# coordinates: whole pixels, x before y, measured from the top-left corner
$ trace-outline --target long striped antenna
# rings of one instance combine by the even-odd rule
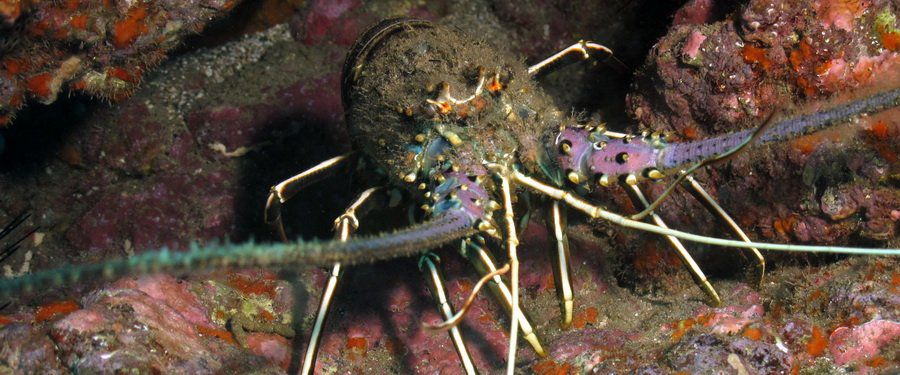
[[[475,233],[472,216],[462,210],[450,210],[425,222],[390,233],[345,241],[304,242],[269,244],[216,244],[201,246],[195,245],[187,252],[174,252],[164,248],[160,250],[148,252],[128,258],[122,258],[95,263],[65,266],[55,269],[42,271],[16,278],[0,280],[0,297],[9,297],[23,292],[27,293],[81,281],[90,278],[99,278],[110,280],[127,275],[136,275],[161,272],[182,273],[203,269],[275,266],[304,264],[309,265],[353,264],[395,258],[425,251]]]

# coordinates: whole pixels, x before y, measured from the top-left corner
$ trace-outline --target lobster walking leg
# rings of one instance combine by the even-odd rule
[[[322,297],[313,326],[303,361],[303,366],[300,372],[302,375],[312,374],[318,351],[324,325],[340,278],[343,272],[341,263],[335,263],[332,267],[327,281],[323,291]],[[335,225],[336,237],[338,241],[346,242],[352,232],[358,229],[359,221],[356,214],[378,188],[370,188],[361,193],[354,203],[350,205],[346,211],[335,220]]]
[[[498,269],[494,260],[489,251],[481,246],[472,241],[464,241],[463,246],[465,247],[464,252],[466,257],[481,276],[497,272]],[[496,275],[491,278],[489,287],[496,300],[500,303],[506,313],[511,317],[512,311],[512,296],[510,290],[500,275]],[[519,320],[521,333],[523,337],[533,348],[538,355],[542,357],[547,355],[528,317],[520,306],[519,311],[520,311]]]
[[[699,182],[691,176],[686,176],[686,180],[690,186],[694,195],[704,203],[708,210],[725,222],[733,231],[736,235],[746,242],[750,242],[749,238],[744,232],[730,216],[702,186]],[[751,247],[749,250],[753,253],[757,260],[759,267],[759,276],[757,286],[761,286],[765,275],[766,266],[765,259],[758,249]]]
[[[597,43],[582,40],[527,68],[527,73],[533,76],[544,74],[551,70],[553,67],[557,67],[564,63],[567,58],[571,56],[580,57],[583,61],[595,56],[594,53],[599,53],[610,57],[614,54],[610,49]]]
[[[451,305],[447,297],[447,291],[443,281],[443,278],[437,264],[439,259],[433,252],[429,252],[420,257],[420,268],[425,274],[429,288],[440,312],[444,320],[451,320],[455,314]],[[463,367],[467,374],[477,374],[477,371],[466,347],[465,343],[457,326],[452,326],[449,330],[449,334],[459,356]]]
[[[504,220],[506,227],[505,236],[511,270],[511,292],[512,306],[508,355],[507,374],[510,375],[514,374],[517,344],[518,320],[520,314],[519,310],[519,263],[517,255],[517,247],[519,243],[515,226],[515,220],[512,202],[512,196],[510,183],[510,179],[503,172],[498,174],[501,181],[501,189],[503,198],[504,216]]]
[[[692,275],[702,288],[713,301],[714,306],[720,306],[722,302],[718,294],[709,282],[703,272],[686,249],[679,239],[666,234],[666,238],[677,252],[679,256],[688,268]],[[648,207],[650,204],[636,185],[628,184],[622,184],[629,187],[635,198],[645,207]],[[662,228],[668,228],[663,219],[653,212],[649,213],[656,225]]]
[[[281,182],[270,189],[270,194],[267,201],[264,213],[264,222],[275,226],[282,241],[288,242],[284,229],[283,222],[281,215],[281,205],[305,187],[326,177],[335,171],[334,167],[338,166],[349,159],[350,154],[345,154],[324,161],[309,169],[301,173]]]
[[[569,327],[573,321],[574,299],[574,289],[571,282],[572,268],[570,256],[568,239],[566,231],[567,227],[566,217],[567,213],[566,207],[560,201],[554,200],[550,206],[548,212],[547,223],[549,232],[553,234],[553,248],[550,252],[553,263],[554,278],[556,290],[562,314],[562,323],[563,327]]]
[[[636,221],[624,216],[612,212],[591,203],[567,191],[562,190],[536,180],[517,171],[513,171],[511,175],[513,180],[535,191],[554,199],[563,201],[568,205],[592,218],[605,220],[615,225],[661,235],[672,236],[683,240],[716,246],[740,248],[749,248],[753,247],[764,250],[770,250],[788,252],[823,253],[896,256],[900,255],[900,249],[882,248],[867,248],[836,246],[824,246],[793,244],[786,244],[759,242],[746,242],[699,235],[677,230],[670,229],[647,223]],[[492,168],[496,164],[488,163],[487,167]]]

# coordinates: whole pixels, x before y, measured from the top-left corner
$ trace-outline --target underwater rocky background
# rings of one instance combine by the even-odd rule
[[[0,107],[12,122],[0,131],[0,225],[26,211],[32,215],[19,231],[37,230],[2,265],[5,277],[62,264],[97,261],[162,247],[183,248],[193,241],[276,241],[261,219],[268,187],[320,161],[351,150],[340,105],[340,69],[347,49],[362,31],[384,17],[411,16],[448,22],[519,52],[527,62],[535,62],[582,38],[612,47],[620,61],[572,66],[541,79],[563,108],[574,108],[618,131],[664,130],[685,141],[758,125],[772,109],[791,114],[852,98],[868,86],[897,87],[900,5],[895,1],[751,1],[742,5],[710,0],[681,2],[505,1],[424,2],[272,1],[122,3],[107,9],[99,2],[0,1],[3,30]],[[900,278],[897,258],[879,258],[769,254],[770,272],[758,288],[754,264],[736,251],[690,246],[726,304],[714,309],[667,245],[655,237],[571,216],[577,316],[571,329],[560,329],[544,225],[538,217],[523,232],[522,301],[551,355],[540,359],[526,346],[519,347],[520,371],[528,373],[796,373],[893,372],[900,367]],[[0,369],[15,372],[111,372],[130,368],[166,372],[296,372],[326,275],[321,269],[274,269],[126,278],[108,285],[89,282],[20,298],[0,309]],[[697,175],[752,237],[763,241],[898,247],[897,222],[900,218],[900,123],[897,109],[780,144],[760,147]],[[420,324],[439,320],[414,258],[348,268],[327,327],[316,369],[322,372],[458,373],[462,370],[447,334],[425,331]],[[289,236],[329,238],[332,221],[367,183],[338,177],[309,188],[285,206]],[[462,327],[479,370],[497,373],[505,360],[507,319],[491,297],[479,296]],[[659,210],[672,227],[721,237],[725,232],[689,194],[676,194]],[[451,248],[440,252],[455,307],[471,292],[476,276]],[[237,340],[227,327],[239,317],[268,326],[298,321],[296,339],[273,333],[251,333]],[[403,225],[407,214],[402,209],[374,213],[362,222],[363,232]],[[614,189],[591,197],[618,212],[635,212],[624,191]],[[10,71],[9,61],[30,61],[29,70]],[[47,87],[31,83],[47,73]],[[79,29],[82,14],[91,28]],[[664,184],[647,187],[657,195]]]

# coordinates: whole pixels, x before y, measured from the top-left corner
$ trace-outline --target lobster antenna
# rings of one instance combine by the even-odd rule
[[[670,193],[695,171],[700,168],[726,161],[730,159],[750,145],[756,142],[760,137],[774,122],[774,112],[767,117],[766,121],[741,143],[724,153],[711,158],[706,159],[695,164],[689,168],[680,172],[675,180],[666,188],[662,194],[642,211],[629,217],[631,220],[641,220],[655,210]]]
[[[607,220],[613,224],[656,234],[676,237],[683,240],[717,246],[740,248],[754,248],[786,252],[804,252],[866,255],[900,256],[900,249],[878,248],[865,248],[834,246],[826,246],[748,242],[703,236],[672,229],[662,228],[655,225],[633,220],[629,218],[606,210],[568,192],[540,182],[517,171],[513,171],[512,179],[516,182],[542,193],[554,199],[560,200],[593,218]]]
[[[426,329],[433,331],[445,331],[457,326],[462,320],[468,312],[470,308],[481,289],[486,283],[491,281],[496,276],[507,273],[510,269],[510,264],[508,263],[501,268],[486,274],[475,284],[460,310],[449,319],[440,323],[432,324],[423,323],[422,326]]]
[[[816,130],[848,121],[853,117],[877,112],[900,105],[900,88],[895,88],[823,110],[776,122],[771,114],[762,126],[751,132],[745,131],[728,134],[708,140],[671,145],[661,159],[659,169],[675,168],[685,162],[685,157],[679,155],[691,155],[693,154],[677,151],[699,147],[709,157],[681,172],[676,180],[653,203],[640,213],[630,216],[634,220],[640,220],[660,205],[663,199],[690,174],[699,168],[729,159],[748,146],[756,142],[763,143],[781,140],[793,136],[805,134]],[[738,144],[720,153],[723,148],[736,142]]]
[[[99,277],[108,280],[124,276],[161,272],[185,272],[202,269],[236,267],[249,267],[294,264],[319,265],[330,265],[336,262],[351,264],[396,258],[430,249],[476,232],[471,216],[460,210],[449,210],[431,220],[390,233],[345,241],[306,242],[267,244],[215,244],[202,246],[194,245],[186,252],[172,252],[165,248],[126,258],[115,259],[103,262],[64,266],[60,268],[36,272],[18,278],[0,279],[0,297],[8,297],[20,292],[29,293],[33,291],[80,281],[88,277]]]

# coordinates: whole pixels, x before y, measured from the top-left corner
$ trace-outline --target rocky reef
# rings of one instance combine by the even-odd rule
[[[10,123],[18,110],[30,102],[49,104],[57,100],[61,93],[81,93],[114,101],[122,100],[134,92],[144,73],[161,62],[172,49],[176,47],[188,36],[198,33],[211,21],[225,14],[238,4],[239,0],[116,2],[94,0],[48,1],[9,0],[0,3],[0,127]]]
[[[268,187],[326,158],[352,150],[344,125],[340,97],[340,71],[346,49],[365,28],[385,17],[410,16],[448,22],[512,48],[532,63],[582,38],[610,45],[622,63],[578,64],[540,79],[563,108],[573,107],[619,131],[666,130],[676,139],[686,140],[758,126],[771,111],[808,111],[864,95],[873,83],[896,84],[898,4],[887,1],[751,1],[745,4],[698,0],[661,8],[657,2],[542,2],[480,1],[411,3],[342,1],[264,1],[249,8],[226,2],[140,3],[98,11],[100,2],[0,2],[5,27],[21,27],[34,49],[36,20],[55,20],[43,26],[46,48],[58,49],[77,38],[83,49],[72,55],[56,53],[30,70],[0,76],[0,107],[13,114],[7,91],[33,100],[0,135],[0,224],[26,211],[33,214],[18,231],[36,230],[2,265],[7,276],[68,263],[82,263],[164,247],[183,248],[192,242],[276,240],[261,221]],[[522,373],[692,373],[706,370],[733,373],[888,373],[900,367],[900,275],[896,258],[769,255],[771,272],[757,288],[754,265],[731,250],[693,248],[726,305],[712,308],[664,241],[571,215],[576,306],[574,327],[560,329],[544,226],[537,217],[522,233],[522,299],[550,355],[541,359],[523,345],[518,353]],[[16,372],[107,372],[137,370],[192,373],[297,372],[326,275],[322,269],[275,269],[126,278],[105,286],[89,282],[20,298],[0,309],[0,369]],[[900,124],[896,110],[780,144],[754,148],[730,162],[701,172],[698,176],[753,238],[766,241],[897,247],[900,194],[897,185]],[[325,331],[316,369],[321,372],[455,373],[461,371],[448,335],[421,327],[440,320],[414,258],[348,268]],[[330,237],[332,221],[367,182],[338,177],[309,188],[285,206],[288,233],[295,238]],[[507,319],[495,302],[479,295],[461,327],[477,366],[484,372],[498,371],[505,360]],[[722,237],[725,232],[688,194],[676,194],[659,210],[673,227]],[[475,273],[449,248],[440,252],[453,305],[458,307],[471,291]],[[210,17],[236,6],[237,11],[223,22],[247,35],[214,28],[178,55],[151,69],[182,38]],[[361,222],[363,233],[405,224],[405,210],[377,212]],[[142,30],[118,48],[115,24],[143,6]],[[610,190],[591,197],[622,213],[636,211],[622,190]],[[59,84],[42,96],[28,88],[28,77],[47,73]],[[112,105],[64,95],[79,90],[117,101]],[[110,72],[117,67],[142,67],[132,83]],[[78,11],[96,19],[87,30],[72,29]],[[61,64],[75,55],[81,60],[64,76],[59,76]],[[85,77],[104,77],[94,89],[76,86]],[[245,19],[275,20],[265,26],[246,27]],[[49,10],[76,7],[53,18]],[[184,19],[177,31],[164,26]],[[644,186],[655,195],[664,185]]]
[[[672,28],[651,51],[646,65],[636,79],[633,94],[628,97],[629,110],[645,129],[671,132],[676,139],[692,140],[739,129],[758,127],[767,116],[808,112],[876,91],[897,86],[900,60],[895,2],[887,1],[821,1],[805,3],[754,0],[729,13],[717,14],[714,1],[690,1],[677,14]],[[823,243],[844,242],[850,235],[896,244],[897,221],[900,193],[895,187],[898,170],[897,156],[899,127],[896,109],[843,126],[793,139],[785,145],[764,147],[765,152],[750,152],[705,177],[744,228],[753,228],[765,240]],[[663,211],[683,211],[685,205],[674,199]],[[672,214],[672,222],[685,216]]]

